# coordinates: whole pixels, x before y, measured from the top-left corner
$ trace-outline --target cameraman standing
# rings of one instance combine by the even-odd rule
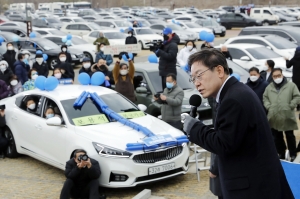
[[[163,30],[163,34],[164,40],[162,44],[150,49],[152,51],[160,58],[159,61],[159,74],[161,77],[162,81],[162,85],[163,91],[166,87],[166,78],[167,74],[172,73],[176,75],[177,75],[176,64],[177,60],[178,46],[180,39],[175,33],[172,33],[172,29],[170,28],[166,28]]]

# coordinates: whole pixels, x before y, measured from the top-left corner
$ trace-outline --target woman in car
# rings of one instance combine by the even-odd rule
[[[50,106],[48,108],[47,106],[45,113],[44,114],[46,119],[52,118],[53,117],[57,117],[61,118],[61,116],[57,114],[55,114],[54,108]]]
[[[29,73],[28,74],[28,81],[25,82],[23,86],[24,90],[24,91],[31,90],[35,89],[35,80],[38,76],[38,73],[36,69],[30,69]]]
[[[177,61],[180,66],[183,70],[187,72],[189,71],[189,67],[187,67],[188,61],[189,56],[197,52],[197,49],[195,44],[194,41],[188,41],[185,43],[185,47],[180,50],[177,56]]]

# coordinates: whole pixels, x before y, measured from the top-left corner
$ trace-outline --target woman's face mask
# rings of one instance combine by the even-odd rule
[[[17,80],[13,80],[9,83],[13,86],[15,86],[19,83],[18,82]]]
[[[31,75],[31,78],[34,80],[38,77],[38,73],[37,72],[33,72]]]
[[[29,59],[29,55],[27,54],[25,54],[24,58],[27,59]]]
[[[128,74],[128,70],[126,69],[122,69],[121,71],[120,69],[120,73],[123,77],[124,76]]]
[[[83,67],[86,69],[90,68],[91,64],[92,63],[87,62],[89,63],[85,63],[84,62]]]
[[[61,73],[57,73],[53,75],[58,79],[60,79],[62,75]]]
[[[54,117],[54,114],[52,113],[48,114],[46,116],[47,119]]]
[[[62,48],[62,51],[65,52],[67,51],[67,48]]]
[[[9,50],[13,50],[14,48],[14,47],[10,45],[6,48]]]
[[[0,65],[0,69],[2,73],[3,72],[6,70],[6,66],[4,65]]]
[[[186,47],[189,51],[193,49],[193,46],[188,45],[187,47]]]
[[[36,104],[34,102],[32,105],[31,103],[28,107],[29,109],[34,110],[36,106]]]
[[[66,57],[64,56],[62,57],[60,57],[60,61],[63,62],[67,61],[66,60]]]

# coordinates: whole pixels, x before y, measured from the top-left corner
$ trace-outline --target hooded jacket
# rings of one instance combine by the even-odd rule
[[[128,36],[127,38],[126,36],[125,44],[137,44],[137,40],[135,36]]]
[[[5,54],[3,54],[3,59],[1,60],[5,60],[7,62],[13,73],[15,72],[14,64],[16,61],[16,54],[15,50],[7,50]]]
[[[177,75],[176,64],[177,61],[178,45],[180,42],[180,38],[176,35],[178,34],[173,33],[172,36],[172,38],[167,41],[164,41],[164,43],[161,49],[160,49],[155,52],[157,56],[157,57],[161,58],[159,60],[159,75],[162,76],[167,76],[167,74],[172,73],[176,75]]]
[[[19,60],[17,60],[14,64],[15,70],[15,74],[18,78],[21,83],[23,84],[28,80],[28,76],[29,66],[27,65],[25,65],[25,63]]]
[[[7,85],[10,85],[10,79],[13,75],[13,74],[12,70],[8,67],[4,72],[0,71],[0,79],[4,81]]]
[[[263,101],[263,94],[265,90],[269,83],[261,76],[260,77],[256,82],[252,82],[249,77],[246,84],[246,85],[250,87],[257,95],[261,101],[262,103]]]
[[[0,80],[0,99],[4,99],[4,98],[8,97],[9,93],[9,90],[7,84],[2,80]]]
[[[299,79],[300,75],[300,51],[296,51],[293,58],[291,60],[287,60],[286,63],[286,67],[289,68],[293,66],[293,72],[292,81],[296,84],[299,89],[300,87],[300,77]]]
[[[39,76],[40,75],[45,76],[47,78],[49,74],[49,70],[48,66],[46,62],[42,62],[42,63],[40,66],[38,62],[35,62],[32,67],[32,68],[37,70]]]
[[[189,56],[197,52],[197,49],[195,48],[191,49],[193,50],[189,50],[187,49],[189,48],[185,47],[183,48],[182,48],[179,52],[177,56],[177,60],[178,64],[182,67],[186,66],[188,64],[188,60]]]
[[[66,55],[66,62],[70,63],[71,65],[72,63],[72,58],[70,53],[68,52],[68,48],[66,46],[67,45],[63,45],[61,46],[61,52],[63,52],[62,48],[63,49],[64,48],[67,48],[67,50],[66,52],[64,52]],[[57,62],[57,63],[61,63],[60,58],[59,60],[59,56],[58,55]]]

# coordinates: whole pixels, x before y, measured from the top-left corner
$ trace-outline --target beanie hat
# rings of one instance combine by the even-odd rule
[[[36,54],[36,57],[34,58],[42,58],[44,56],[41,54]]]

